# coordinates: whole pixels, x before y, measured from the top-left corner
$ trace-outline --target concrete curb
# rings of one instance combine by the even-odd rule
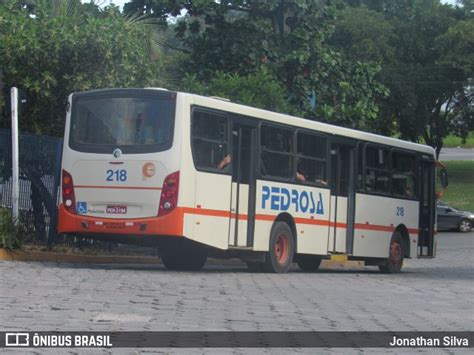
[[[161,264],[160,260],[156,257],[138,256],[107,256],[91,255],[69,254],[51,252],[35,251],[26,251],[22,250],[8,251],[4,249],[0,249],[0,260],[19,261],[32,261],[53,262],[76,263],[103,264]]]
[[[0,248],[0,260],[11,261],[21,261],[25,262],[29,261],[40,262],[73,263],[96,264],[133,264],[160,265],[161,261],[158,257],[142,256],[112,256],[69,254],[51,252],[18,250],[10,251]],[[343,261],[335,260],[323,260],[321,264],[322,268],[343,268],[362,267],[365,265],[363,261],[357,261],[347,260]],[[207,265],[214,265],[237,266],[244,266],[245,264],[239,260],[233,259],[227,260],[215,259],[209,258]]]

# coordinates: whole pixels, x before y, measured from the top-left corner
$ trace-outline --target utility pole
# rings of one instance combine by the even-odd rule
[[[18,121],[18,107],[19,109],[18,100],[18,89],[15,87],[11,87],[11,113],[12,147],[12,211],[13,223],[17,225],[19,218],[19,144]]]

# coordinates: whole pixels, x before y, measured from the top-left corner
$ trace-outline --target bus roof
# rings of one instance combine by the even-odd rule
[[[337,126],[325,123],[274,112],[256,108],[231,102],[217,98],[208,97],[180,92],[179,94],[189,96],[196,105],[214,108],[216,109],[252,117],[274,122],[326,133],[375,143],[403,149],[415,151],[427,154],[431,157],[435,158],[435,152],[433,148],[425,145],[405,141],[362,131]]]

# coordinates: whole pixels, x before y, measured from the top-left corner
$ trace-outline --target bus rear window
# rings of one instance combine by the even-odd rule
[[[165,98],[154,97],[124,96],[116,97],[108,95],[100,96],[89,96],[79,97],[73,101],[70,136],[70,147],[75,150],[96,153],[110,153],[116,148],[120,148],[125,153],[142,153],[162,151],[171,148],[173,125],[173,101]]]

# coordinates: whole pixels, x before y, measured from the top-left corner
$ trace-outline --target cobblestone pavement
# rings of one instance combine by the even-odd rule
[[[403,273],[396,275],[381,274],[373,267],[350,269],[322,269],[316,273],[303,273],[296,268],[287,275],[249,274],[244,266],[207,266],[203,272],[170,272],[160,266],[138,265],[87,265],[0,261],[0,330],[63,331],[173,330],[289,330],[401,331],[429,330],[438,331],[474,330],[474,232],[466,234],[454,233],[440,233],[438,237],[438,256],[432,260],[406,260]],[[223,351],[211,350],[219,355]]]

